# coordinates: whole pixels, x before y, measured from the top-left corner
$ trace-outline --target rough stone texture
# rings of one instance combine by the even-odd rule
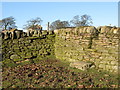
[[[92,63],[88,63],[81,61],[78,61],[70,63],[70,66],[73,67],[77,68],[84,71],[85,70],[89,69],[92,65]]]
[[[10,39],[8,40],[3,40],[2,45],[2,50],[3,62],[4,60],[3,65],[4,63],[5,62],[10,62],[8,61],[12,62],[17,63],[20,61],[23,61],[27,59],[35,59],[35,58],[39,60],[40,59],[42,59],[54,57],[54,39],[55,35],[53,34],[49,35],[46,35],[44,38],[43,36],[39,37],[26,37],[18,39],[12,39],[14,40]]]
[[[63,28],[58,30],[50,31],[45,30],[41,31],[31,31],[27,33],[27,37],[23,36],[22,34],[20,35],[18,35],[20,33],[17,33],[17,37],[15,37],[16,33],[16,32],[14,32],[10,34],[6,33],[2,33],[3,42],[2,43],[3,60],[8,62],[13,63],[12,60],[15,61],[17,60],[15,59],[11,59],[11,55],[18,55],[19,59],[19,61],[33,58],[40,59],[47,58],[45,57],[49,58],[49,56],[53,56],[57,58],[57,59],[70,61],[71,62],[82,61],[87,62],[91,62],[95,64],[96,68],[113,72],[118,72],[118,68],[117,70],[118,64],[118,39],[119,41],[118,34],[118,29],[120,32],[120,29],[115,27],[111,27],[107,26],[101,27],[96,28],[92,26],[92,27],[88,26],[88,27],[66,28]],[[87,48],[91,45],[91,49]],[[22,35],[23,37],[22,38],[19,37]],[[18,38],[20,38],[21,39],[17,39]]]
[[[19,56],[17,55],[12,55],[11,54],[10,59],[19,59]]]
[[[78,61],[82,61],[86,62],[89,61],[94,63],[96,67],[96,68],[105,70],[113,72],[117,72],[119,70],[115,67],[118,67],[118,29],[111,27],[106,26],[104,27],[100,27],[96,29],[95,27],[82,27],[74,28],[62,29],[56,30],[54,31],[56,35],[55,40],[55,54],[56,58],[63,60],[67,60],[71,62],[73,61],[73,62],[77,60]],[[88,47],[91,35],[95,35],[95,33],[98,33],[98,39],[97,37],[92,40],[92,48],[90,49],[88,49]],[[93,33],[92,31],[93,28]]]

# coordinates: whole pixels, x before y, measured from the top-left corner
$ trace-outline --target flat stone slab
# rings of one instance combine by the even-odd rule
[[[70,65],[70,67],[74,67],[84,71],[85,70],[89,69],[92,65],[92,63],[89,63],[81,61],[74,61],[76,62],[71,62]]]

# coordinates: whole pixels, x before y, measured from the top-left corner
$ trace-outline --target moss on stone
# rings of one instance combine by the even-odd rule
[[[68,29],[61,29],[57,31],[59,33],[55,34],[51,33],[51,34],[46,31],[42,31],[42,33],[40,37],[27,37],[18,39],[10,40],[3,40],[2,44],[3,42],[2,48],[3,48],[2,52],[6,52],[5,53],[3,57],[6,60],[4,61],[6,62],[2,61],[7,64],[9,63],[14,64],[14,62],[13,61],[20,61],[23,59],[29,58],[33,58],[37,61],[44,59],[54,58],[55,57],[62,60],[69,60],[67,59],[76,60],[82,60],[81,57],[85,57],[83,59],[92,61],[93,60],[99,67],[100,60],[108,61],[112,61],[113,59],[116,63],[117,58],[116,58],[118,54],[117,55],[117,51],[116,46],[112,46],[117,42],[115,36],[110,33],[105,34],[107,35],[101,34],[99,36],[99,40],[93,40],[92,43],[92,49],[88,49],[88,44],[90,48],[90,46],[91,44],[88,39],[90,39],[91,34],[89,34],[86,30],[87,27],[76,27],[78,28]],[[16,58],[11,60],[14,60],[12,61],[9,60],[10,55],[14,55],[12,54],[16,54],[19,56]],[[112,43],[110,47],[106,47],[111,43]],[[109,42],[104,43],[106,39]],[[100,54],[97,56],[96,52]],[[111,64],[107,63],[110,65],[114,65],[113,63]],[[104,61],[103,64],[105,64],[106,65]],[[84,33],[84,34],[81,33],[85,32]],[[83,31],[81,30],[84,29]],[[88,56],[90,57],[87,57]]]
[[[2,82],[3,86],[2,88],[7,88],[13,84],[9,81],[6,80]]]
[[[22,61],[24,60],[22,59],[14,59],[13,61],[17,62]]]
[[[8,59],[7,59],[3,61],[3,66],[10,67],[14,67],[18,64],[15,64],[12,60]]]

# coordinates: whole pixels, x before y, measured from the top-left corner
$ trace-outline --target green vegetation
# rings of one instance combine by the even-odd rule
[[[56,35],[52,32],[42,31],[41,35],[39,36],[36,35],[32,37],[26,37],[18,39],[11,40],[3,40],[2,44],[3,64],[3,88],[117,88],[118,86],[118,75],[116,75],[118,63],[117,61],[118,55],[117,42],[117,38],[115,37],[112,39],[107,37],[103,34],[100,34],[100,39],[96,39],[98,34],[93,32],[95,31],[94,29],[92,34],[84,30],[84,32],[79,31],[79,29],[74,28],[70,29],[60,29]],[[69,68],[70,62],[76,61],[74,60],[79,61],[89,62],[94,64],[96,68],[91,68],[86,71],[82,71],[78,69],[70,67]],[[108,71],[110,71],[115,73],[115,74],[107,72]],[[101,71],[103,70],[108,70],[106,71]],[[90,28],[87,30],[91,30]]]
[[[32,60],[33,60],[32,62],[34,62],[34,60],[33,59],[37,60],[36,59],[42,60],[40,59],[44,60],[45,58],[45,60],[49,58],[49,59],[53,58],[54,54],[54,39],[55,35],[53,34],[49,35],[48,35],[43,38],[44,35],[43,35],[40,37],[28,37],[19,39],[9,40],[3,40],[2,46],[3,50],[2,48],[3,56],[3,66],[13,66],[17,64],[18,64],[22,63],[20,64],[28,63]],[[26,61],[27,59],[30,60],[30,61]]]
[[[7,68],[8,67],[3,67],[3,88],[117,88],[118,86],[118,79],[117,75],[114,75],[107,72],[102,72],[104,71],[98,72],[97,70],[93,69],[93,70],[91,69],[87,71],[82,71],[78,69],[69,67],[68,63],[66,62],[62,62],[58,60],[48,59],[50,60],[39,60],[39,62],[26,64],[24,65],[19,65],[15,67],[11,67]]]

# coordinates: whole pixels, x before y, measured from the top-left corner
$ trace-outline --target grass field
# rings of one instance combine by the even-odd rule
[[[118,75],[116,74],[112,74],[107,72],[99,71],[95,69],[91,69],[87,71],[83,71],[73,68],[69,67],[69,65],[67,62],[63,62],[58,60],[54,60],[50,59],[51,60],[41,60],[35,63],[31,62],[33,63],[18,65],[13,67],[9,67],[5,66],[4,65],[2,74],[3,76],[3,84],[2,82],[3,88],[117,88],[118,86]]]

